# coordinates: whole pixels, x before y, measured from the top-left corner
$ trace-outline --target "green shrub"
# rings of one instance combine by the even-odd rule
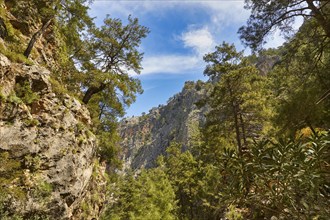
[[[41,160],[39,156],[36,156],[28,155],[24,157],[24,165],[33,172],[34,171],[38,170],[39,169],[41,164]]]
[[[11,93],[8,98],[7,101],[11,102],[9,103],[21,104],[22,102],[22,100],[18,97],[17,97],[15,93]]]
[[[65,94],[68,94],[69,93],[67,89],[59,82],[53,78],[50,78],[49,80],[52,86],[52,90],[59,98],[63,98]]]
[[[40,198],[45,198],[46,196],[46,198],[50,196],[53,190],[53,187],[51,183],[45,182],[40,182],[37,187],[36,194],[36,195],[42,197]]]
[[[15,88],[16,95],[26,104],[31,104],[35,101],[36,101],[40,98],[38,94],[37,93],[32,91],[30,84],[27,80],[20,83],[16,83]]]
[[[39,121],[36,119],[28,119],[24,120],[25,125],[28,127],[34,127],[39,125]]]

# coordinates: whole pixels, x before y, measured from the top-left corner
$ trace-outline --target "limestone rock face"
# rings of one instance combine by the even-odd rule
[[[166,150],[170,143],[175,141],[183,144],[183,146],[188,147],[193,143],[190,142],[198,141],[199,133],[199,126],[204,123],[206,108],[198,109],[196,104],[200,99],[206,95],[205,82],[199,81],[197,83],[191,82],[186,82],[182,91],[169,99],[166,105],[162,105],[157,108],[151,109],[148,114],[144,114],[139,117],[126,118],[121,121],[119,129],[123,140],[121,144],[123,151],[124,166],[127,168],[138,169],[144,167],[148,168],[154,166],[156,161],[157,157],[166,153]]]
[[[0,150],[1,158],[16,164],[11,173],[0,169],[0,175],[5,174],[9,176],[5,179],[12,189],[1,188],[2,192],[6,192],[5,197],[0,198],[5,204],[5,210],[10,217],[14,212],[28,219],[36,215],[42,219],[83,219],[87,216],[97,218],[99,209],[91,207],[88,203],[87,195],[91,198],[89,189],[94,185],[104,185],[106,179],[101,177],[104,171],[101,166],[95,167],[95,153],[97,146],[95,135],[90,131],[91,121],[88,110],[77,100],[67,95],[60,97],[53,92],[49,78],[50,72],[43,67],[12,63],[4,56],[0,54]],[[82,206],[83,202],[87,204],[89,215],[83,215]],[[102,192],[101,188],[98,193]]]

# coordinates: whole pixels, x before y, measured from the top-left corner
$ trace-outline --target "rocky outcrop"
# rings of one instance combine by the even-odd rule
[[[196,105],[197,102],[206,95],[207,88],[206,83],[199,81],[197,82],[186,82],[182,91],[169,99],[166,105],[151,109],[148,114],[145,114],[139,117],[126,118],[121,121],[119,129],[122,139],[121,146],[123,150],[123,155],[124,165],[126,169],[130,168],[137,169],[144,167],[148,168],[154,166],[157,157],[166,153],[166,149],[172,141],[181,143],[186,147],[190,146],[193,142],[198,142],[197,138],[199,137],[199,126],[204,122],[206,109],[199,109]]]
[[[16,215],[29,219],[35,217],[42,219],[88,219],[97,218],[104,200],[103,193],[105,183],[104,170],[102,166],[94,166],[97,162],[95,155],[97,145],[95,135],[90,131],[91,121],[88,110],[77,100],[67,95],[59,96],[53,92],[52,84],[50,82],[50,71],[35,65],[30,66],[22,64],[12,63],[4,56],[0,54],[0,154],[1,158],[0,173],[0,199],[4,206],[0,206],[1,211],[10,217]],[[97,201],[90,200],[97,197]]]
[[[275,55],[265,55],[258,57],[258,59],[256,65],[256,66],[260,72],[261,75],[265,75],[273,69],[275,65],[279,63],[280,61],[280,57]]]

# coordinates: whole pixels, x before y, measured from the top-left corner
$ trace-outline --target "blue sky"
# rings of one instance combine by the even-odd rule
[[[144,39],[139,49],[144,53],[144,59],[142,63],[143,69],[140,75],[136,76],[141,80],[144,89],[144,93],[138,96],[136,102],[127,109],[127,116],[139,115],[160,104],[165,104],[168,98],[181,91],[185,81],[189,80],[208,79],[202,74],[206,64],[202,60],[203,55],[213,51],[214,47],[224,41],[235,44],[238,49],[244,49],[240,42],[237,33],[238,28],[245,24],[249,16],[249,11],[244,10],[244,0],[206,0],[202,1],[194,0],[185,1],[151,0],[140,1],[136,0],[117,1],[113,0],[94,0],[90,12],[91,16],[96,17],[96,24],[101,25],[104,18],[108,13],[111,17],[123,19],[124,24],[129,15],[138,18],[141,25],[148,27],[151,31],[147,38]],[[266,47],[276,47],[283,43],[283,39],[276,35],[270,39],[270,43]]]

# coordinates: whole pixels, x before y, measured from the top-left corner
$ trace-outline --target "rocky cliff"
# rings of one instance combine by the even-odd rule
[[[91,122],[88,110],[77,100],[67,95],[60,95],[53,93],[53,87],[50,81],[50,72],[44,68],[36,65],[29,65],[13,63],[0,53],[0,165],[0,218],[7,218],[22,217],[26,219],[86,219],[97,218],[104,200],[102,190],[104,190],[105,179],[103,175],[104,171],[98,164],[95,154],[96,148],[96,138],[90,130]]]
[[[182,91],[169,99],[166,105],[162,105],[152,109],[147,114],[137,117],[126,118],[122,120],[119,128],[122,139],[121,146],[123,150],[123,158],[125,168],[138,169],[142,167],[151,167],[155,165],[157,157],[166,153],[166,148],[174,141],[183,144],[183,146],[188,147],[194,142],[198,142],[199,133],[199,129],[206,120],[205,115],[207,112],[207,106],[200,109],[195,104],[200,100],[207,97],[208,93],[212,90],[213,84],[217,82],[220,78],[216,78],[207,82],[198,81],[196,82],[186,82]],[[261,55],[254,60],[256,66],[259,70],[261,75],[265,75],[280,61],[279,56],[273,55]]]
[[[186,147],[197,141],[200,125],[205,121],[205,109],[198,109],[196,103],[203,97],[205,97],[207,89],[207,83],[200,81],[196,82],[186,82],[182,91],[169,99],[166,105],[159,106],[150,110],[148,114],[144,114],[139,117],[134,117],[126,118],[122,120],[119,128],[122,139],[121,145],[123,149],[123,158],[125,168],[137,169],[145,166],[146,168],[154,166],[157,157],[165,153],[167,148],[171,142],[177,142],[181,143]]]
[[[0,219],[98,219],[103,209],[106,185],[105,165],[100,163],[96,152],[98,147],[96,137],[92,131],[92,124],[89,112],[78,100],[69,94],[68,90],[54,78],[61,79],[62,75],[70,71],[61,66],[68,57],[60,51],[65,50],[62,36],[55,20],[50,19],[54,10],[50,10],[51,1],[0,0]],[[23,55],[31,39],[36,39],[29,57]],[[41,32],[46,17],[51,20],[50,26]]]

